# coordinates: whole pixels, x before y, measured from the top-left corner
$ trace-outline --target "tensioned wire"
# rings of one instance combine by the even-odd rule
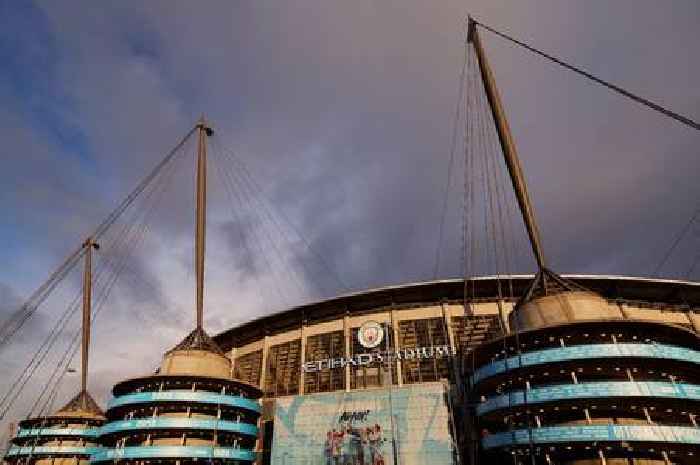
[[[172,180],[176,171],[176,164],[170,164],[159,178],[155,179],[151,189],[144,197],[142,203],[143,211],[135,210],[133,214],[133,220],[125,223],[115,238],[110,244],[103,248],[104,252],[99,255],[98,266],[99,275],[95,286],[100,290],[93,309],[93,320],[98,315],[108,298],[118,279],[126,268],[129,260],[143,242],[148,232],[149,225],[155,210]],[[48,396],[38,413],[49,413],[47,408],[51,398],[55,397],[68,367],[72,362],[80,345],[80,329],[74,335],[71,343],[66,350],[43,389],[41,394],[30,411],[29,416],[33,415],[41,400],[57,373],[61,373],[51,389],[53,394]],[[105,285],[100,289],[103,274],[105,278]]]
[[[280,243],[286,243],[292,246],[299,242],[308,251],[310,256],[316,259],[317,264],[324,270],[324,276],[332,278],[337,284],[331,291],[336,295],[339,289],[347,291],[347,287],[334,269],[324,257],[312,246],[310,242],[289,219],[284,213],[273,207],[267,198],[262,188],[243,161],[231,149],[220,151],[226,161],[223,165],[224,170],[232,178],[234,186],[239,186],[242,193],[250,204],[254,212],[263,212],[257,217],[273,248],[282,262],[286,262],[284,253],[280,248]],[[310,276],[315,276],[316,271],[311,267],[309,262],[301,257],[297,257],[302,267]],[[294,278],[299,288],[303,293],[306,289],[295,272]],[[276,234],[281,240],[275,241],[272,233]]]
[[[678,113],[670,110],[645,98],[637,95],[619,86],[604,80],[580,68],[570,64],[562,60],[514,38],[489,26],[475,20],[475,24],[523,48],[578,74],[623,96],[642,105],[677,121],[696,130],[700,130],[700,123]]]
[[[268,206],[247,182],[241,171],[233,169],[233,163],[225,150],[222,150],[221,153],[228,162],[223,164],[224,172],[231,175],[233,185],[238,187],[250,211],[254,213],[259,227],[267,239],[272,251],[280,266],[286,270],[287,275],[287,280],[294,284],[299,295],[303,295],[306,291],[303,281],[298,272],[293,268],[291,263],[287,260],[284,252],[281,248],[281,244],[286,242],[291,244],[291,241],[283,228],[279,227],[278,223],[273,220],[273,216]],[[274,236],[276,232],[282,240],[276,240]]]
[[[243,212],[250,216],[255,227],[262,229],[262,234],[258,235],[256,230],[250,241],[258,250],[263,261],[273,278],[272,286],[285,304],[290,305],[292,300],[287,290],[283,290],[281,283],[287,283],[296,284],[298,292],[303,292],[296,277],[295,271],[291,269],[279,250],[268,228],[260,225],[264,223],[264,219],[253,199],[248,191],[243,189],[240,183],[228,168],[228,161],[223,156],[220,150],[216,149],[212,151],[219,160],[220,168],[217,172],[222,180],[227,194],[231,200],[230,204],[233,216],[240,225],[245,224],[246,217],[244,217]],[[238,234],[251,258],[256,259],[248,243],[244,237],[241,230]]]
[[[67,257],[49,277],[46,281],[44,281],[0,327],[0,349],[12,341],[18,332],[35,313],[42,303],[49,297],[56,287],[79,262],[85,252],[81,246]],[[180,141],[141,181],[107,217],[95,230],[90,236],[97,241],[101,238],[148,186],[164,167],[168,165],[194,132],[197,127],[193,127]]]
[[[52,329],[49,335],[41,345],[39,349],[22,372],[0,403],[4,408],[0,417],[3,418],[21,394],[24,387],[34,375],[38,368],[44,361],[50,350],[65,330],[70,319],[77,311],[82,290],[79,289],[71,303]],[[109,240],[108,230],[103,230],[104,239],[101,243],[103,260],[99,261],[95,271],[95,290],[99,290],[105,270],[116,258],[117,253],[127,245],[132,252],[140,241],[132,232],[137,223],[127,223],[117,235],[114,240]],[[143,185],[139,192],[145,192],[144,205],[148,202],[161,184],[162,175],[159,179],[155,176],[150,178],[151,182],[155,179],[152,185]],[[30,411],[31,416],[54,378],[70,350],[70,345],[69,348],[54,369],[39,397]],[[170,165],[160,164],[161,168],[169,169],[173,172]],[[136,198],[135,196],[126,207],[133,205]],[[79,330],[74,337],[79,338],[80,332]],[[120,214],[120,216],[126,211],[125,207]],[[117,218],[113,218],[112,226]],[[113,248],[115,253],[109,253]],[[148,186],[150,191],[145,190]],[[129,256],[126,252],[125,258]]]
[[[212,143],[212,166],[214,173],[214,179],[219,181],[226,199],[225,203],[229,206],[233,220],[239,225],[244,225],[243,215],[241,211],[245,203],[237,189],[231,185],[235,182],[223,171],[223,167],[219,169],[219,163],[225,163],[216,143]],[[277,276],[278,270],[273,267],[261,243],[256,234],[253,234],[251,238],[246,238],[240,226],[237,230],[239,240],[250,260],[255,260],[256,256],[260,257],[269,273],[275,277],[271,286],[277,294],[283,304],[287,304],[290,302],[283,292],[279,283],[282,276]],[[261,280],[258,273],[253,273],[253,277],[259,289],[263,289]],[[263,308],[267,304],[260,293],[255,293],[259,297]],[[251,246],[251,242],[257,249],[259,255],[255,254]]]
[[[267,204],[270,218],[277,226],[280,231],[284,233],[285,229],[281,223],[284,222],[289,228],[299,239],[308,251],[317,259],[319,264],[335,281],[341,291],[348,291],[349,287],[344,282],[337,271],[316,248],[314,248],[309,240],[281,209],[278,210],[279,215],[275,215],[276,210],[272,206],[270,200],[266,198],[265,193],[260,184],[252,174],[250,170],[244,162],[232,149],[223,152],[228,155],[231,161],[238,167],[243,178],[253,192],[257,193],[259,198],[263,204]],[[291,244],[292,240],[288,234],[286,238]]]
[[[690,218],[676,235],[671,245],[653,271],[652,276],[659,277],[659,273],[687,234],[700,215],[700,205],[698,205]],[[696,265],[699,255],[695,259],[685,276],[686,280],[689,277]]]
[[[457,96],[457,102],[453,117],[450,143],[449,158],[447,169],[446,182],[439,226],[435,257],[435,261],[433,273],[433,280],[437,279],[439,274],[441,262],[441,257],[443,242],[443,236],[448,207],[449,196],[451,188],[453,167],[455,163],[455,157],[457,146],[464,95],[465,79],[468,62],[468,49],[465,49],[459,80]]]
[[[48,416],[51,413],[49,409],[58,395],[58,391],[69,366],[72,362],[80,347],[81,333],[81,329],[78,329],[74,334],[71,342],[67,348],[61,360],[56,366],[54,372],[49,380],[46,384],[41,394],[34,404],[26,418],[30,418],[33,414],[50,383],[59,369],[61,374],[54,384],[46,400],[37,414],[43,416],[42,426],[44,426]],[[102,291],[96,300],[96,305],[93,307],[91,316],[94,321],[102,309],[107,299],[123,268],[122,266],[121,269],[114,271],[111,276],[107,276],[107,284],[100,290]],[[39,436],[36,436],[33,441],[31,457],[34,447],[38,444]],[[129,255],[125,253],[122,257],[122,263],[126,262]],[[100,275],[108,268],[107,266],[103,266],[100,270]],[[135,244],[139,242],[125,241],[125,244]],[[99,282],[95,284],[99,287]]]

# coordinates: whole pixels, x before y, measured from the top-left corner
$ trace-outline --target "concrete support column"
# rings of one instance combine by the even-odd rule
[[[234,378],[236,359],[237,347],[233,347],[230,352],[230,355],[229,355],[231,362],[230,375],[229,375],[232,379]]]
[[[261,374],[259,384],[259,388],[264,391],[265,381],[267,369],[267,360],[269,344],[269,336],[266,334],[263,340],[262,361]]]
[[[623,319],[627,320],[631,318],[629,318],[629,313],[626,311],[625,306],[624,304],[620,303],[617,304],[620,311],[620,313]]]
[[[511,334],[511,331],[508,319],[508,316],[505,310],[504,305],[505,302],[500,298],[497,303],[499,314],[500,321],[505,334],[507,335]]]
[[[445,299],[441,303],[443,320],[446,328],[449,343],[451,351],[450,357],[447,364],[452,364],[452,372],[455,377],[459,371],[459,367],[457,357],[453,356],[452,354],[456,353],[457,348],[457,344],[454,336],[454,332],[451,323],[451,317],[449,309],[449,304]],[[454,383],[454,380],[449,381]]]
[[[306,342],[305,333],[306,321],[305,316],[302,320],[300,328],[300,363],[299,386],[298,392],[300,395],[304,395],[305,383],[305,372],[303,368],[305,364],[306,360]]]
[[[456,350],[456,345],[453,330],[451,323],[451,319],[449,313],[449,305],[447,301],[443,300],[441,303],[442,313],[443,319],[447,334],[449,343],[452,350]]]
[[[345,343],[344,356],[346,358],[350,357],[351,352],[350,348],[351,338],[350,324],[349,317],[349,313],[347,309],[343,320],[344,342]],[[350,382],[351,378],[351,373],[350,366],[348,363],[345,367],[345,391],[349,393],[351,384]]]
[[[393,336],[394,345],[393,350],[398,352],[399,346],[399,325],[396,317],[395,310],[392,305],[390,314],[391,316],[391,321]],[[398,358],[395,361],[395,367],[397,375],[398,386],[403,386],[403,382],[401,362]]]

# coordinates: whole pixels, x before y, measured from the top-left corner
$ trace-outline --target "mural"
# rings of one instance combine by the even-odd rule
[[[362,391],[325,393],[276,399],[276,404],[271,463],[275,465],[425,465],[453,465],[455,452],[450,432],[450,424],[445,386],[440,383],[428,383],[419,385]]]

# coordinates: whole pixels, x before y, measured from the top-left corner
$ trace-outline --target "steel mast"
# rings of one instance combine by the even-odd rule
[[[196,184],[196,212],[195,243],[196,295],[196,321],[197,329],[203,329],[204,276],[205,247],[206,239],[206,206],[207,184],[207,154],[206,139],[213,134],[213,131],[208,125],[203,115],[195,126],[198,131],[198,150]]]
[[[475,50],[486,95],[493,117],[500,144],[515,193],[521,214],[526,227],[532,249],[540,272],[546,268],[546,264],[538,227],[523,172],[515,145],[495,81],[494,77],[487,59],[476,27],[477,23],[473,18],[468,17],[468,31],[467,42],[473,44]]]
[[[92,249],[99,250],[99,245],[90,237],[82,244],[85,250],[83,279],[82,290],[82,339],[81,376],[81,394],[87,393],[87,381],[90,339],[91,322],[92,273]],[[82,407],[87,409],[87,400],[85,396],[82,396]]]

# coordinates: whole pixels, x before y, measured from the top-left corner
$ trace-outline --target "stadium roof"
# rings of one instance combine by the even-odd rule
[[[355,292],[291,308],[244,323],[214,336],[214,341],[225,350],[257,340],[268,334],[274,334],[298,328],[304,320],[309,324],[337,319],[347,314],[355,315],[372,312],[384,307],[412,305],[440,301],[463,301],[464,279],[446,279],[389,286]],[[562,276],[611,300],[656,304],[667,306],[694,308],[700,307],[700,283],[678,280],[602,275],[585,275],[571,274]],[[470,298],[485,301],[495,300],[498,295],[498,282],[496,276],[483,276],[469,279]],[[510,300],[509,280],[513,283],[513,302],[524,293],[534,275],[502,275],[503,294]]]

